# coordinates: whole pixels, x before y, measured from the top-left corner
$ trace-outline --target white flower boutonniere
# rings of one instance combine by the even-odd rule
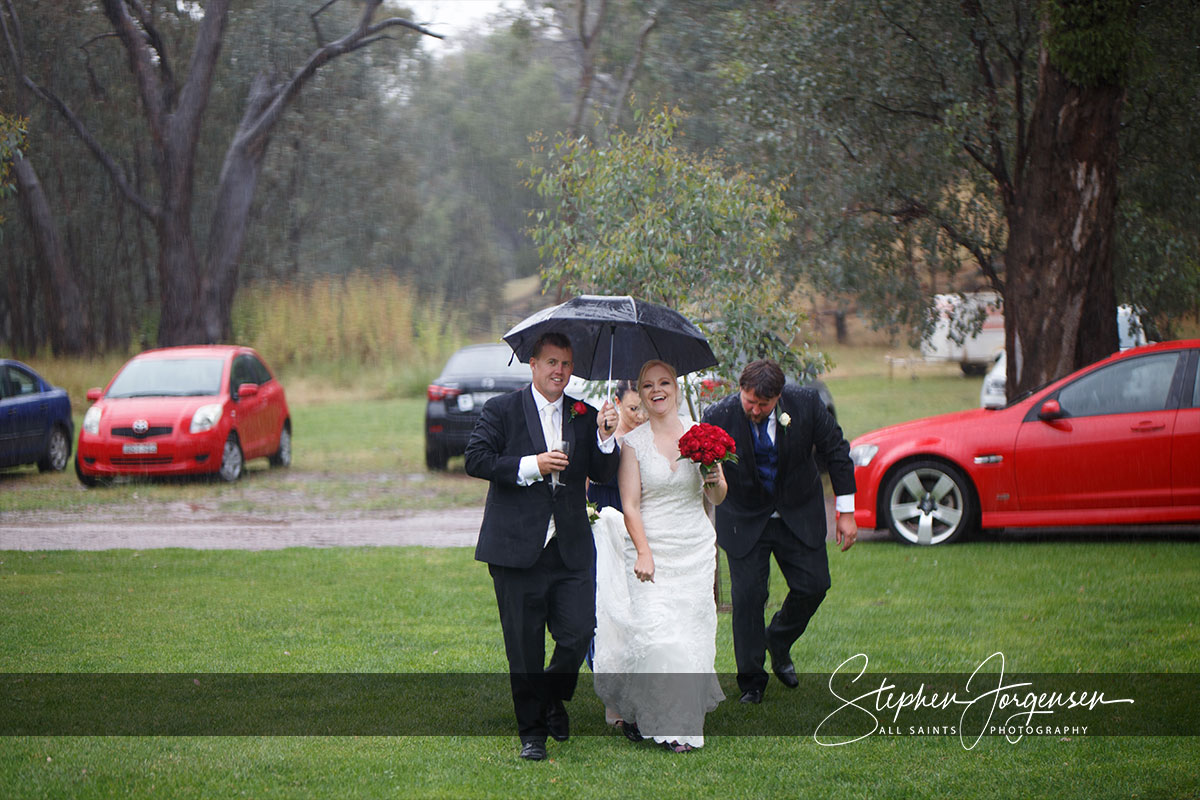
[[[778,422],[781,427],[786,428],[790,425],[791,419],[790,415],[786,412],[782,412],[778,418]]]

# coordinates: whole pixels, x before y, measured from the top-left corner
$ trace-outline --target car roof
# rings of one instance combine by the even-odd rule
[[[251,349],[240,345],[185,345],[147,350],[138,354],[133,358],[190,358],[219,356],[224,357]]]
[[[474,350],[482,350],[489,349],[502,350],[506,352],[512,352],[512,348],[507,343],[482,343],[464,346],[455,352],[460,352]]]
[[[10,366],[16,366],[36,376],[44,381],[49,382],[38,371],[29,365],[21,361],[16,359],[0,358],[0,367]]]
[[[1114,355],[1127,356],[1131,354],[1137,354],[1160,351],[1195,348],[1200,347],[1200,339],[1183,339],[1181,340],[1173,340],[1136,346]]]

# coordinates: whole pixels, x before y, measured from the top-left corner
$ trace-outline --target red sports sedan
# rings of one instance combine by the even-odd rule
[[[947,543],[976,528],[1043,527],[1200,522],[1200,339],[1142,346],[1113,355],[997,409],[979,409],[918,420],[869,432],[850,443],[857,484],[855,519],[860,528],[886,528],[901,542],[926,545]]]
[[[85,414],[78,439],[76,469],[80,481],[89,487],[117,475],[173,475],[215,473],[228,482],[238,480],[248,459],[267,457],[274,466],[290,466],[292,454],[290,416],[283,388],[255,351],[247,347],[217,345],[166,348],[143,352],[127,362],[104,390],[95,387],[86,393],[93,404]]]

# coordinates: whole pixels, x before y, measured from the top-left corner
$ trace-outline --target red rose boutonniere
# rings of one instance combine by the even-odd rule
[[[588,408],[587,404],[582,401],[577,400],[572,405],[570,411],[570,419],[573,420],[578,416],[587,412]]]

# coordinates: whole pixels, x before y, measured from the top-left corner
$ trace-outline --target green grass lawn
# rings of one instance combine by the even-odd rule
[[[876,737],[841,747],[820,747],[805,730],[789,736],[721,736],[722,729],[744,731],[755,716],[767,732],[788,730],[791,696],[773,682],[762,707],[741,707],[726,678],[727,701],[708,717],[709,746],[682,758],[603,731],[602,711],[585,670],[572,711],[576,737],[551,747],[552,762],[519,763],[513,735],[375,736],[297,737],[8,737],[0,740],[0,797],[516,797],[686,796],[691,797],[823,796],[876,797],[1196,797],[1195,739],[1115,737],[1026,738],[1015,745],[991,736],[969,752],[953,737]],[[147,551],[0,553],[0,672],[399,673],[504,675],[505,664],[488,573],[465,549],[363,548],[253,552]],[[1009,672],[1200,672],[1200,556],[1193,542],[1136,541],[986,542],[925,552],[875,541],[830,554],[834,588],[794,652],[798,671],[827,674],[849,655],[867,653],[873,672],[968,672],[996,650],[1005,653]],[[484,731],[502,728],[512,710],[504,697],[477,709]],[[718,671],[733,671],[728,614],[719,618]],[[399,713],[428,714],[417,697]],[[776,574],[769,613],[782,590]]]

